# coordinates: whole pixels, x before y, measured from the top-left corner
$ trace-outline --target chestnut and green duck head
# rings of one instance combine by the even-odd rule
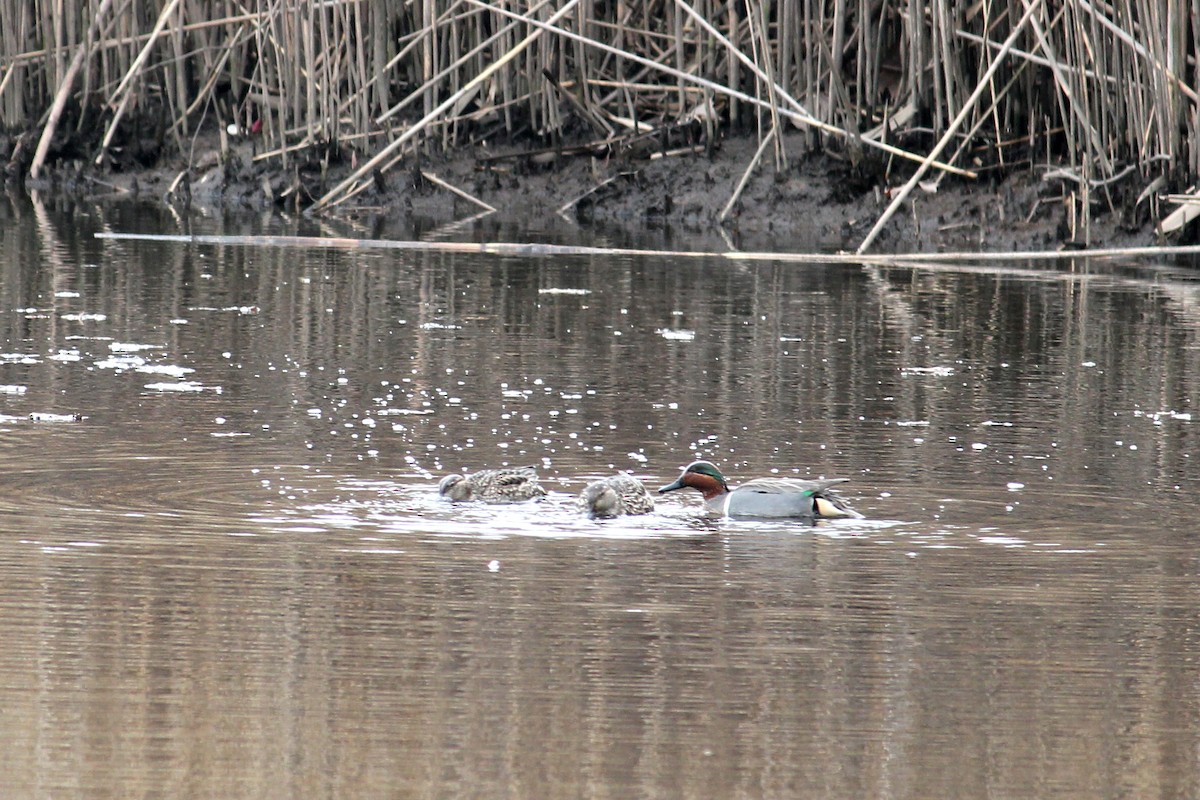
[[[595,481],[587,485],[580,494],[579,501],[584,510],[593,518],[612,518],[624,515],[634,515],[650,513],[654,508],[654,500],[640,480],[630,475],[621,473]]]
[[[514,503],[540,498],[546,495],[546,490],[539,485],[537,471],[532,467],[478,470],[468,475],[449,474],[439,482],[439,495],[455,502],[476,500],[487,503]]]
[[[694,488],[701,492],[708,510],[732,517],[794,518],[811,520],[829,518],[861,518],[862,515],[847,506],[844,501],[829,489],[848,479],[809,480],[773,477],[753,479],[731,490],[726,479],[717,467],[709,461],[700,460],[689,464],[675,481],[658,489],[659,494],[686,488]]]

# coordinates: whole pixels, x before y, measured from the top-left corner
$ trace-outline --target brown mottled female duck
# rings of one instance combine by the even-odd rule
[[[530,467],[479,470],[468,475],[452,474],[446,476],[439,482],[439,495],[456,502],[474,500],[488,503],[515,503],[544,497],[547,491],[540,486],[535,468]]]
[[[612,518],[624,515],[634,515],[650,513],[654,508],[654,500],[640,480],[628,474],[620,473],[588,484],[582,491],[579,498],[580,503],[591,518]]]

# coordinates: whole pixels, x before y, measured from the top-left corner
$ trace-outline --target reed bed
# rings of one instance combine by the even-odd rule
[[[516,155],[643,155],[650,150],[690,153],[728,127],[755,132],[763,144],[760,168],[787,169],[784,131],[807,131],[810,144],[835,149],[876,182],[901,183],[917,168],[977,177],[991,171],[1044,168],[1064,185],[1085,241],[1093,208],[1116,210],[1174,191],[1189,201],[1200,167],[1197,58],[1200,39],[1189,4],[1141,0],[936,3],[926,0],[532,0],[169,0],[0,0],[0,127],[43,137],[37,158],[23,161],[35,175],[58,142],[98,132],[86,147],[96,164],[116,163],[122,147],[152,120],[169,145],[185,154],[198,130],[236,128],[261,137],[260,155],[287,169],[297,154],[353,152],[357,171],[314,201],[317,209],[344,202],[412,153],[503,143]]]

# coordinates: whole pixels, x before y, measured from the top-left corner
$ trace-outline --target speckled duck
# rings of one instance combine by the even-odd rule
[[[509,468],[481,470],[468,474],[449,474],[439,482],[439,494],[452,501],[479,501],[487,503],[515,503],[544,497],[547,491],[539,485],[537,471],[532,467]]]
[[[640,480],[624,473],[607,477],[588,484],[580,494],[579,501],[584,510],[593,518],[612,518],[624,515],[636,515],[650,513],[654,508],[654,500]]]

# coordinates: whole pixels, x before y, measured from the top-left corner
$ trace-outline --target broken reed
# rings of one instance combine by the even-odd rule
[[[286,163],[291,152],[321,142],[349,143],[368,156],[454,95],[534,32],[542,33],[413,137],[408,145],[445,147],[530,133],[554,142],[566,134],[603,139],[693,118],[718,116],[767,134],[777,127],[816,121],[846,134],[853,155],[856,135],[881,139],[886,119],[894,142],[929,145],[961,111],[1026,6],[1040,5],[967,117],[953,164],[1063,161],[1074,177],[1082,208],[1113,201],[1111,179],[1131,164],[1142,185],[1163,174],[1176,189],[1198,172],[1197,47],[1188,5],[1144,0],[1025,0],[1025,4],[933,2],[929,0],[582,0],[549,31],[536,27],[563,6],[546,0],[515,3],[474,0],[253,0],[130,0],[103,5],[103,1],[0,0],[0,124],[9,129],[39,128],[68,76],[69,124],[79,130],[109,125],[115,115],[161,108],[169,116],[169,135],[182,152],[202,121],[247,126],[259,119],[271,154]],[[775,164],[783,166],[782,137],[776,137]],[[75,55],[83,56],[78,74],[68,75]],[[904,131],[924,131],[925,139],[904,138]]]

